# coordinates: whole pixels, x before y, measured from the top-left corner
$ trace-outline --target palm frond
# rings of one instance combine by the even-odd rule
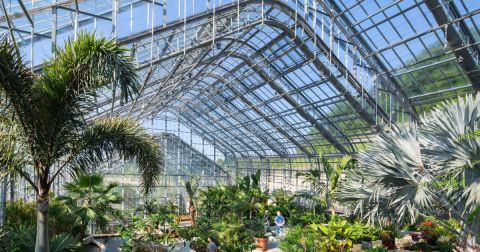
[[[66,160],[72,169],[83,170],[87,169],[111,156],[116,153],[121,153],[127,158],[131,158],[135,157],[138,164],[138,169],[141,179],[141,185],[147,194],[153,186],[158,183],[160,176],[164,169],[164,155],[153,137],[146,133],[141,126],[130,119],[118,117],[95,120],[85,131],[80,139],[80,142],[74,144],[74,146],[79,146],[77,150],[72,153],[71,158]]]
[[[32,142],[36,135],[36,127],[38,119],[37,109],[31,101],[32,101],[34,94],[33,88],[35,79],[32,71],[23,62],[21,57],[13,45],[4,37],[0,39],[0,90],[5,96],[13,108],[16,120],[21,125],[22,131]]]
[[[87,122],[83,118],[95,108],[94,99],[97,90],[112,85],[116,88],[119,84],[122,91],[122,99],[126,100],[138,92],[138,78],[131,58],[126,49],[112,40],[104,38],[99,38],[94,34],[80,33],[75,40],[69,39],[63,48],[56,48],[56,57],[45,63],[43,71],[35,86],[36,94],[32,102],[39,105],[39,116],[42,121],[42,131],[46,137],[43,149],[53,152],[54,158],[61,157],[69,151],[69,143],[77,136],[76,132],[80,132]]]
[[[55,252],[63,252],[76,251],[78,250],[80,246],[78,240],[70,234],[68,233],[64,233],[53,236],[50,243],[50,251]]]

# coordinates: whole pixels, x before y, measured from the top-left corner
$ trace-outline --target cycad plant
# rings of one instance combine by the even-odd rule
[[[480,115],[480,95],[469,95],[456,101],[446,101],[422,118],[420,126],[398,130],[389,134],[383,134],[376,137],[368,150],[359,153],[358,158],[359,167],[348,174],[346,180],[342,181],[340,188],[336,196],[341,201],[354,203],[356,212],[372,222],[389,223],[415,223],[420,217],[433,216],[440,218],[440,224],[449,227],[443,220],[449,214],[460,223],[461,230],[449,229],[457,235],[458,250],[475,251],[480,248],[477,241],[480,229],[480,138],[471,133],[478,130]]]
[[[12,117],[11,121],[20,128],[16,141],[22,147],[17,150],[26,152],[18,156],[25,157],[34,173],[30,175],[27,166],[16,170],[35,190],[37,197],[37,213],[36,252],[49,251],[48,238],[48,194],[54,180],[61,174],[74,171],[88,171],[91,167],[120,151],[125,158],[136,156],[141,176],[141,183],[146,193],[158,180],[164,164],[161,150],[153,138],[145,132],[141,126],[129,119],[111,117],[98,120],[85,120],[94,112],[96,91],[101,88],[120,89],[122,98],[126,101],[137,92],[138,80],[132,60],[127,51],[113,40],[97,38],[94,34],[79,33],[76,40],[68,40],[63,48],[56,49],[54,58],[45,62],[41,73],[37,75],[25,64],[13,44],[4,39],[0,39],[0,92],[7,100],[6,113]]]
[[[86,228],[88,224],[91,224],[91,233],[95,232],[93,228],[94,224],[97,224],[100,228],[104,228],[113,217],[119,217],[120,214],[118,210],[114,208],[114,204],[120,204],[122,200],[121,194],[115,191],[119,184],[117,183],[110,183],[106,184],[102,175],[98,174],[80,174],[73,182],[67,183],[64,186],[68,194],[64,196],[58,196],[57,199],[65,204],[71,213],[78,217],[83,227]]]

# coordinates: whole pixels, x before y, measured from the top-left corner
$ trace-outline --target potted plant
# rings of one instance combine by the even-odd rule
[[[389,230],[381,230],[380,233],[380,238],[382,241],[382,245],[388,249],[395,249],[395,234],[393,231]]]
[[[268,248],[268,238],[266,234],[267,233],[267,229],[264,225],[262,218],[258,217],[254,218],[250,222],[248,227],[254,238],[255,242],[255,247],[262,250],[262,251],[266,251]]]

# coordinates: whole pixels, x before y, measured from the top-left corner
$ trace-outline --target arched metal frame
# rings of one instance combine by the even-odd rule
[[[317,20],[313,20],[313,9],[308,6],[309,14],[302,14],[303,0],[297,7],[298,15],[294,6],[275,0],[241,0],[180,20],[121,38],[120,42],[130,47],[144,81],[141,95],[125,105],[118,99],[119,94],[110,88],[103,90],[104,99],[98,101],[99,106],[92,118],[111,114],[130,115],[138,119],[153,117],[161,111],[170,111],[178,115],[182,121],[210,141],[214,141],[228,155],[242,157],[316,157],[320,152],[333,154],[354,152],[368,142],[371,135],[395,125],[418,119],[417,108],[437,101],[445,94],[471,92],[470,84],[476,87],[478,83],[478,45],[467,24],[473,24],[478,35],[477,23],[479,10],[467,10],[464,0],[449,1],[447,6],[442,1],[430,0],[402,4],[400,0],[381,6],[377,0],[371,0],[369,4],[379,6],[376,13],[368,14],[361,0],[346,7],[342,2],[331,0],[316,1],[319,6]],[[88,12],[78,7],[89,1],[61,1],[28,8],[19,0],[20,11],[0,17],[0,27],[21,36],[20,43],[27,44],[38,38],[51,38],[53,46],[58,42],[57,34],[71,27],[58,21],[59,10],[75,13],[75,27],[101,20],[112,22],[112,36],[119,34],[118,18],[123,9],[148,3],[160,6],[164,3],[145,1],[131,1],[129,5],[119,0],[113,0],[110,8]],[[448,34],[445,38],[451,48],[444,56],[452,55],[464,61],[454,65],[466,84],[458,85],[441,71],[450,87],[428,92],[422,87],[411,87],[407,79],[418,80],[417,71],[451,63],[451,59],[439,60],[417,60],[419,67],[413,70],[407,64],[395,70],[383,53],[390,51],[400,59],[396,46],[403,45],[413,54],[408,42],[419,40],[423,46],[422,36],[433,34],[439,39],[443,30]],[[382,47],[377,46],[367,32],[387,23],[395,30],[393,18],[406,17],[410,10],[416,10],[424,16],[432,15],[438,23],[428,30],[406,37],[399,36],[400,40]],[[51,10],[51,31],[34,28],[36,14]],[[312,21],[320,25],[320,16],[326,20],[324,35],[312,28]],[[31,24],[31,31],[19,28],[17,20],[24,19]],[[359,20],[352,14],[356,12],[364,11],[366,15]],[[388,16],[384,13],[391,8],[398,8],[398,12]],[[365,75],[361,77],[354,72],[359,67]],[[338,32],[329,32],[331,21]],[[350,59],[350,63],[343,61],[343,57]],[[428,78],[435,80],[428,72]],[[335,44],[328,45],[329,40]],[[425,92],[417,94],[420,89]]]

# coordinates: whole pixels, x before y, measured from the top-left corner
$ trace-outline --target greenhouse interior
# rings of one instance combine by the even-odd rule
[[[480,1],[469,0],[0,0],[0,252],[118,251],[151,252],[170,251],[237,252],[246,251],[321,252],[352,251],[437,251],[480,252],[480,93]]]

